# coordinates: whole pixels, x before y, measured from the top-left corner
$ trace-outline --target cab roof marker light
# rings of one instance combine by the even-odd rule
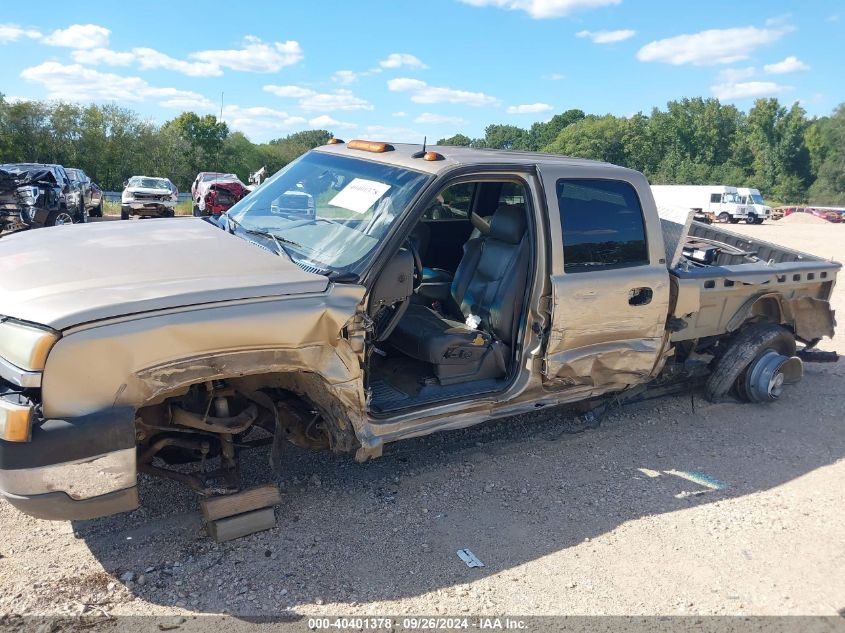
[[[328,145],[343,144],[344,144],[344,140],[332,137],[327,143]]]
[[[394,151],[394,147],[387,143],[355,139],[347,143],[347,148],[352,149],[377,153],[383,153],[389,151]]]
[[[427,151],[423,156],[423,160],[430,161],[436,161],[443,160],[446,158],[442,154],[432,151]]]

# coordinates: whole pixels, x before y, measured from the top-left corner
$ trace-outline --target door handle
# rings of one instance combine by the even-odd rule
[[[628,303],[632,306],[640,306],[649,304],[653,297],[653,290],[648,287],[638,287],[630,290],[628,294]]]

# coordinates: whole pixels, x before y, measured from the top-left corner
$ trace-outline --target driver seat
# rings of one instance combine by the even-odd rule
[[[388,340],[392,347],[412,358],[433,364],[434,374],[442,385],[502,377],[506,374],[509,357],[519,329],[518,325],[527,279],[530,250],[525,205],[500,205],[478,239],[468,240],[451,286],[451,296],[454,301],[455,314],[443,314],[427,306],[411,303]],[[477,321],[477,328],[467,325]]]

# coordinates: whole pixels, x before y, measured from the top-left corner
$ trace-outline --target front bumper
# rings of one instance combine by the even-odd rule
[[[94,518],[131,510],[137,507],[135,431],[133,409],[119,408],[67,420],[58,419],[40,420],[34,425],[30,442],[9,442],[0,440],[0,495],[23,512],[39,518],[58,520],[78,520]]]

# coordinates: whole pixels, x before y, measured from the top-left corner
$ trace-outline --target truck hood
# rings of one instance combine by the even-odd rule
[[[71,225],[17,233],[0,238],[0,315],[49,326],[58,330],[90,321],[149,311],[214,302],[325,291],[329,282],[326,277],[305,271],[285,257],[277,255],[201,220],[186,218]]]

